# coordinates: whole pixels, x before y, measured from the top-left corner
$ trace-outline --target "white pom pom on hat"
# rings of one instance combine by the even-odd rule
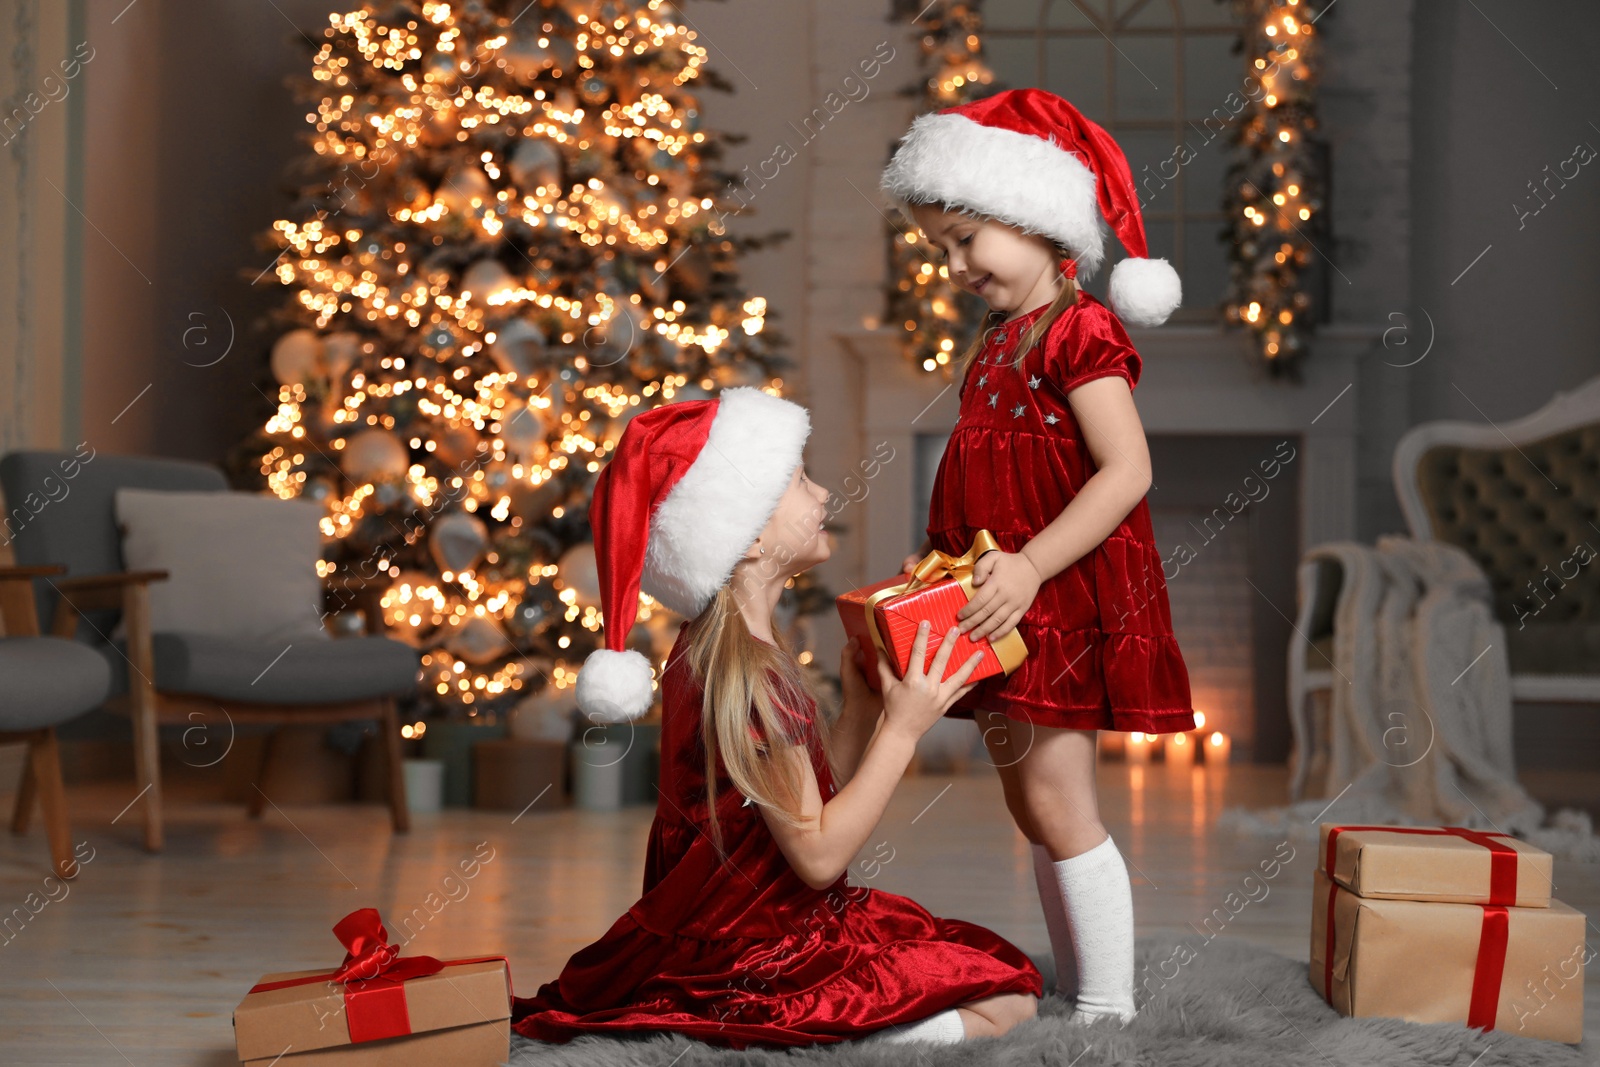
[[[653,702],[653,671],[649,660],[638,651],[628,650],[620,652],[602,648],[594,651],[586,659],[577,678],[576,695],[580,709],[600,722],[621,722],[639,718],[648,712]]]
[[[805,408],[751,386],[725,390],[717,399],[670,402],[633,417],[596,482],[589,508],[600,581],[606,646],[589,654],[579,672],[576,694],[580,710],[600,722],[630,721],[647,713],[654,702],[654,673],[647,657],[625,646],[637,616],[640,589],[688,619],[701,612],[733,574],[734,568],[767,524],[801,462],[811,423]]]
[[[1073,253],[1083,277],[1091,276],[1105,260],[1105,234],[1113,231],[1129,255],[1113,269],[1109,292],[1110,308],[1129,325],[1158,326],[1181,304],[1181,279],[1165,259],[1147,259],[1147,242],[1136,191],[1124,154],[1113,138],[1063,98],[1036,88],[1003,91],[977,101],[917,117],[882,175],[881,188],[905,204],[938,203],[969,210],[1048,238]]]
[[[1180,305],[1182,296],[1180,279],[1173,267],[1164,259],[1125,259],[1116,264],[1111,273],[1108,292],[1110,306],[1125,323],[1143,326],[1161,325]]]

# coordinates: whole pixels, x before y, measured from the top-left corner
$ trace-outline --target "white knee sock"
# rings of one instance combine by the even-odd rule
[[[1117,1016],[1125,1022],[1134,1016],[1134,930],[1130,881],[1124,861],[1113,839],[1109,838],[1086,852],[1052,864],[1061,890],[1067,922],[1071,932],[1077,968],[1078,988],[1073,1022],[1088,1022],[1105,1015]]]
[[[1037,888],[1046,921],[1056,969],[1056,992],[1070,1002],[1076,997],[1078,984],[1076,960],[1071,928],[1068,924],[1061,887],[1048,851],[1044,845],[1033,843],[1032,848]]]
[[[889,1027],[872,1033],[858,1040],[858,1043],[885,1043],[928,1042],[940,1044],[959,1044],[966,1039],[965,1026],[957,1008],[951,1008],[934,1015],[912,1023]]]

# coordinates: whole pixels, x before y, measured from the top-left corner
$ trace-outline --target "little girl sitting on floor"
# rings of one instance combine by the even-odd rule
[[[936,918],[908,898],[847,883],[845,872],[879,821],[923,734],[965,692],[979,654],[944,681],[953,630],[926,669],[927,626],[919,633],[906,679],[897,681],[880,659],[881,697],[868,689],[848,646],[841,657],[845,704],[832,726],[818,711],[798,664],[772,626],[772,614],[787,579],[829,558],[822,523],[827,492],[806,478],[801,455],[811,425],[805,409],[754,388],[736,388],[715,399],[672,403],[635,416],[596,485],[591,507],[608,647],[592,653],[578,675],[579,706],[592,717],[613,721],[637,718],[653,704],[654,676],[648,659],[626,648],[641,589],[685,617],[660,681],[663,703],[659,798],[646,858],[643,895],[600,939],[573,955],[557,979],[515,1003],[513,1029],[539,1041],[564,1042],[586,1033],[674,1031],[730,1047],[807,1045],[848,1040],[950,1042],[1000,1034],[1034,1016],[1043,978],[1025,954],[990,930],[959,920]]]

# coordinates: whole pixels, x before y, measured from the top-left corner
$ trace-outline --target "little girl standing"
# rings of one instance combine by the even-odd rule
[[[1057,991],[1074,1002],[1076,1022],[1135,1013],[1133,901],[1125,861],[1099,819],[1095,789],[1096,731],[1176,732],[1195,728],[1187,671],[1172,631],[1165,582],[1145,496],[1152,480],[1147,444],[1131,394],[1142,367],[1122,324],[1159,325],[1181,302],[1179,278],[1164,260],[1148,260],[1142,219],[1126,160],[1111,136],[1057,95],[1025,88],[917,118],[883,175],[883,188],[908,206],[926,239],[944,254],[950,279],[990,305],[989,321],[964,358],[959,417],[937,472],[927,531],[932,548],[962,554],[978,529],[990,529],[1000,547],[975,564],[976,596],[957,618],[972,640],[1019,630],[1030,654],[1013,674],[984,679],[949,714],[975,718],[1000,772],[1008,809],[1032,846],[1036,876],[1057,967]],[[1077,287],[1076,275],[1099,267],[1108,222],[1130,255],[1110,275],[1110,308]]]
[[[597,549],[606,647],[591,654],[578,674],[577,697],[585,713],[610,721],[632,720],[650,708],[656,683],[649,660],[626,646],[638,613],[640,588],[686,618],[659,682],[663,704],[659,801],[650,833],[642,895],[603,937],[573,955],[557,979],[514,1004],[513,1027],[523,1036],[560,1043],[582,1034],[675,1031],[734,1048],[801,1045],[848,1040],[959,1042],[969,1037],[997,1036],[1033,1016],[1043,977],[1022,951],[989,930],[960,920],[936,918],[908,898],[847,883],[846,872],[876,826],[922,735],[964,693],[981,654],[944,678],[954,641],[945,639],[926,672],[927,625],[913,646],[912,666],[900,681],[880,662],[881,697],[869,690],[847,646],[842,658],[845,703],[834,724],[818,714],[798,664],[772,626],[772,614],[788,578],[829,558],[822,525],[828,493],[807,478],[800,459],[810,420],[804,408],[753,388],[735,388],[713,400],[683,401],[645,411],[632,419],[596,485],[590,511]]]

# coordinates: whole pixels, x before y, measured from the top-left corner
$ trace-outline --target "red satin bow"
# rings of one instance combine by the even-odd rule
[[[438,959],[429,956],[399,957],[400,946],[390,943],[378,911],[373,908],[363,908],[348,915],[333,927],[334,934],[347,949],[346,959],[330,980],[339,983],[377,979],[398,982],[439,972],[444,966]]]

